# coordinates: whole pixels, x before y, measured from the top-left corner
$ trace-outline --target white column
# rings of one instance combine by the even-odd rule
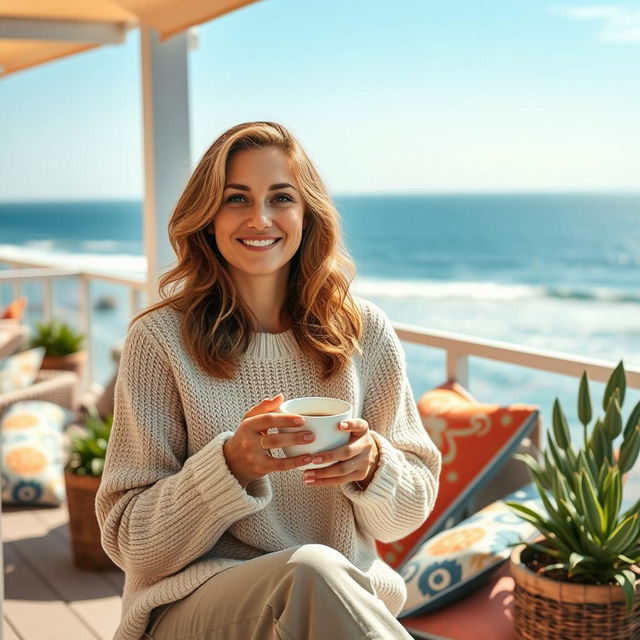
[[[169,218],[191,172],[187,55],[188,45],[188,33],[183,32],[160,44],[157,31],[143,26],[140,30],[141,44],[143,115],[144,121],[145,192],[144,207],[144,231],[145,251],[148,263],[148,303],[158,300],[157,284],[159,276],[175,262],[175,256],[169,244],[167,231]]]

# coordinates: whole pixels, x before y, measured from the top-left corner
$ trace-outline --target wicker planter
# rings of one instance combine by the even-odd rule
[[[101,477],[89,476],[81,476],[65,471],[65,480],[69,518],[69,523],[74,564],[80,569],[93,571],[117,568],[101,547],[100,532],[95,512],[95,498],[100,482]]]
[[[592,585],[558,581],[532,572],[520,559],[526,545],[520,545],[513,550],[511,557],[511,573],[515,581],[513,613],[516,639],[521,640],[637,640],[640,636],[640,588],[637,593],[632,614],[627,615],[622,587],[610,585]]]
[[[82,350],[68,355],[59,357],[45,356],[42,362],[41,369],[50,369],[74,371],[81,379],[86,359],[86,351]]]

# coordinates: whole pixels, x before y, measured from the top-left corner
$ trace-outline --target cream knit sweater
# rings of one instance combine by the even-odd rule
[[[166,307],[146,315],[131,327],[124,344],[115,393],[115,416],[101,484],[95,503],[105,551],[126,574],[122,608],[122,620],[113,640],[140,640],[153,608],[185,597],[218,572],[263,554],[307,543],[320,543],[335,548],[370,577],[378,595],[395,616],[400,610],[407,595],[402,577],[377,557],[374,540],[394,541],[415,530],[429,515],[436,497],[441,456],[422,426],[407,378],[404,352],[387,316],[376,304],[355,296],[364,316],[363,357],[354,355],[348,368],[333,380],[321,382],[319,366],[301,353],[291,329],[279,334],[255,333],[234,380],[219,380],[205,373],[187,354],[181,340],[178,313]],[[361,492],[352,482],[336,487],[305,486],[301,470],[273,473],[243,489],[227,467],[222,447],[252,405],[281,391],[286,399],[302,396],[330,396],[346,399],[354,408],[354,416],[367,420],[380,448],[380,465],[367,489]]]

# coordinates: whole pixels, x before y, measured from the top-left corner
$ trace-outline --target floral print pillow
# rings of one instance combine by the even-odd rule
[[[543,510],[534,485],[530,484],[501,500],[497,501],[450,529],[444,531],[424,542],[399,570],[407,585],[408,597],[400,617],[427,613],[455,601],[481,585],[491,572],[509,557],[514,543],[531,540],[539,535],[534,527],[517,516],[504,504],[504,500],[514,501],[539,511]]]
[[[33,400],[19,402],[10,406],[0,419],[2,470],[2,502],[6,504],[36,504],[59,505],[65,496],[63,471],[64,461],[63,432],[64,428],[72,418],[72,412],[50,402]]]
[[[38,347],[18,353],[0,361],[0,393],[5,393],[28,387],[34,382],[40,369],[45,352],[45,347]]]

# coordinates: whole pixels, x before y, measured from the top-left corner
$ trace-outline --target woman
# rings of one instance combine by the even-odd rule
[[[134,320],[124,345],[116,388],[114,423],[96,506],[105,551],[126,573],[122,620],[114,638],[121,640],[239,639],[410,638],[395,618],[407,596],[402,578],[377,557],[374,540],[394,541],[416,529],[428,516],[436,496],[441,457],[422,427],[406,376],[404,353],[388,318],[378,306],[349,293],[354,268],[341,240],[339,217],[311,161],[285,127],[268,121],[240,124],[221,135],[202,157],[175,208],[168,228],[178,264],[161,279],[162,300]],[[285,397],[328,396],[346,399],[354,408],[353,418],[343,426],[351,433],[348,445],[314,456],[284,458],[280,448],[311,441],[302,417],[277,411]],[[299,467],[320,459],[330,465],[301,472]],[[299,426],[298,432],[277,434],[276,427]]]

